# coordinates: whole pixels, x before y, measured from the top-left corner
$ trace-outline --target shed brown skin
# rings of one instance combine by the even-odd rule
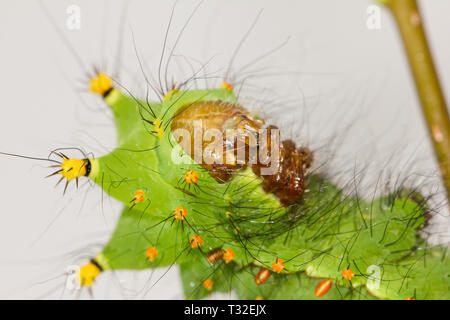
[[[201,137],[206,130],[214,129],[222,133],[222,140],[216,142],[214,138],[201,140],[201,151],[203,155],[201,166],[206,170],[220,183],[226,182],[237,172],[247,166],[251,165],[253,172],[263,179],[262,187],[266,192],[270,192],[276,195],[284,207],[296,202],[305,190],[305,172],[310,166],[313,159],[312,153],[306,148],[297,148],[294,142],[290,140],[284,140],[278,145],[279,159],[275,164],[262,164],[259,158],[252,162],[249,158],[249,149],[254,148],[258,152],[261,147],[267,147],[267,150],[271,150],[271,131],[278,128],[270,125],[266,125],[264,121],[256,119],[239,105],[220,101],[207,101],[194,103],[182,109],[174,118],[171,124],[172,131],[179,129],[186,129],[189,133],[192,141],[184,141],[177,139],[186,153],[191,156],[195,154],[194,145],[194,129],[196,121],[201,120]],[[245,159],[240,163],[236,160],[238,156],[238,146],[245,145]],[[258,140],[259,129],[267,129],[267,139]],[[262,169],[272,166],[274,174],[262,175]]]

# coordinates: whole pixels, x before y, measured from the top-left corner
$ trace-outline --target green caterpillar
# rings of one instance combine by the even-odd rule
[[[172,90],[158,103],[139,100],[113,87],[112,82],[104,73],[91,81],[91,91],[101,94],[113,113],[118,135],[118,146],[112,153],[97,159],[69,159],[61,153],[63,160],[58,173],[70,181],[85,175],[96,182],[105,192],[122,202],[125,206],[115,231],[107,244],[89,263],[80,269],[79,278],[81,285],[92,286],[98,274],[110,270],[129,269],[134,270],[179,265],[185,296],[189,299],[203,298],[214,292],[235,292],[240,299],[419,299],[450,299],[450,262],[445,247],[431,247],[417,235],[426,222],[427,200],[412,190],[400,189],[390,195],[367,201],[355,196],[348,196],[325,176],[305,171],[304,183],[305,189],[295,202],[286,203],[276,192],[267,192],[266,180],[246,165],[229,169],[227,179],[219,179],[203,165],[194,160],[174,135],[174,119],[192,106],[202,104],[239,105],[230,85],[226,84],[221,88],[204,90]]]

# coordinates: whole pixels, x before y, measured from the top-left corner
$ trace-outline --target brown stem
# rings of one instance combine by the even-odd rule
[[[444,96],[441,89],[422,23],[422,18],[416,0],[378,0],[389,8],[393,15],[397,24],[407,54],[419,97],[421,102],[422,109],[440,169],[441,175],[447,194],[447,198],[450,202],[450,119]]]

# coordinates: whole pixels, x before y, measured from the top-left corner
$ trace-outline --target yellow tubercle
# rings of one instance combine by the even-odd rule
[[[171,98],[174,94],[178,93],[179,91],[179,90],[175,88],[173,89],[166,94],[163,98],[163,100],[167,100]]]
[[[162,122],[160,118],[156,118],[154,122],[154,130],[156,134],[159,138],[163,137],[164,132],[164,128],[162,126]]]
[[[89,88],[91,92],[93,92],[99,94],[103,96],[107,92],[111,90],[112,88],[112,80],[104,73],[99,73],[96,77],[90,80]]]
[[[94,282],[96,278],[101,272],[102,270],[96,264],[91,261],[85,265],[80,268],[79,273],[79,277],[78,279],[81,286],[86,286],[90,287]]]
[[[67,181],[70,181],[77,178],[82,176],[86,176],[88,172],[89,160],[85,159],[72,159],[64,158],[62,163],[61,164],[61,169],[59,172],[63,177],[67,179]]]

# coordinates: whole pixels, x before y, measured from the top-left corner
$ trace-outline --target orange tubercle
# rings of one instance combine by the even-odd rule
[[[199,176],[197,172],[193,170],[188,170],[184,175],[184,180],[189,184],[196,184],[198,182],[199,178]]]
[[[175,219],[180,220],[184,220],[187,216],[187,210],[183,207],[177,207],[174,211],[174,213]]]
[[[191,248],[197,248],[201,246],[203,242],[203,240],[200,236],[196,235],[195,235],[190,238],[190,242]]]
[[[233,87],[230,83],[226,82],[223,82],[221,86],[221,88],[231,91],[233,91]]]
[[[285,264],[284,260],[277,258],[273,263],[272,267],[275,272],[279,273],[284,269],[285,265]]]
[[[135,204],[137,204],[143,202],[145,199],[145,193],[141,190],[139,190],[135,192],[132,202]]]
[[[155,258],[156,258],[158,254],[158,250],[154,247],[149,247],[146,251],[146,255],[147,259],[151,262],[153,262]]]
[[[235,254],[233,250],[229,248],[227,249],[225,249],[224,252],[223,257],[226,263],[228,263],[232,261],[235,257]]]
[[[212,280],[210,279],[206,279],[203,283],[203,287],[209,291],[212,290],[213,284],[214,284]]]
[[[354,276],[354,273],[352,269],[348,268],[349,269],[343,269],[342,273],[342,277],[346,280],[350,281]]]

